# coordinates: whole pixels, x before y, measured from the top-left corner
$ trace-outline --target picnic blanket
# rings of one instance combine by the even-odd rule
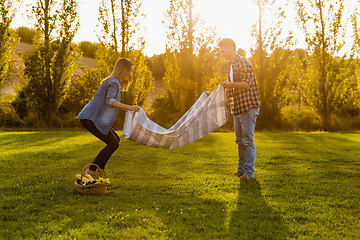
[[[137,112],[131,111],[127,111],[123,130],[123,136],[128,139],[151,147],[170,149],[181,147],[197,140],[219,128],[227,122],[226,101],[225,89],[220,83],[208,97],[204,91],[201,95],[189,110],[170,128],[166,129],[152,121],[146,116],[145,112],[141,109]]]

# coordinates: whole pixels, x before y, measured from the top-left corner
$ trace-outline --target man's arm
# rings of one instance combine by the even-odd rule
[[[228,80],[220,83],[226,88],[233,88],[241,90],[246,89],[248,89],[250,87],[249,83],[245,81],[237,82],[232,82]]]

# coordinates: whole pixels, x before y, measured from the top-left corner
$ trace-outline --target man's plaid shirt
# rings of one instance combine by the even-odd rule
[[[236,54],[236,55],[233,61],[229,61],[227,65],[228,73],[228,77],[230,81],[230,67],[232,64],[233,74],[233,82],[240,82],[245,81],[249,83],[250,87],[247,89],[242,89],[242,90],[231,88],[226,88],[227,97],[229,106],[230,113],[235,116],[242,114],[250,110],[250,108],[255,108],[260,107],[260,103],[259,98],[257,85],[255,75],[252,66],[248,60]]]

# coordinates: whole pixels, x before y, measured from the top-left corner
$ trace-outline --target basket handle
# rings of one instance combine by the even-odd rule
[[[82,179],[85,173],[86,169],[90,166],[92,166],[92,165],[97,167],[99,169],[98,173],[99,171],[99,176],[102,177],[100,167],[97,165],[93,163],[89,163],[91,164],[88,164],[85,166],[84,167],[81,174],[81,180],[80,180],[82,183]]]

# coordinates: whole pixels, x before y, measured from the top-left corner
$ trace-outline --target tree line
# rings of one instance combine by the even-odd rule
[[[31,40],[35,49],[34,53],[23,56],[23,70],[21,74],[21,84],[14,99],[0,108],[0,124],[11,126],[72,126],[76,121],[75,116],[92,97],[101,80],[110,73],[114,62],[121,57],[128,57],[135,62],[134,82],[128,92],[123,94],[123,102],[143,106],[151,119],[166,127],[171,126],[195,101],[203,91],[212,89],[227,77],[224,60],[220,56],[216,44],[220,39],[214,28],[206,26],[194,9],[195,0],[170,0],[165,16],[167,33],[166,52],[149,58],[142,53],[146,41],[135,33],[139,31],[139,23],[143,17],[140,0],[101,0],[99,4],[99,25],[101,29],[95,51],[87,51],[90,43],[74,44],[73,39],[79,27],[77,0],[37,0],[31,11],[36,23],[34,35]],[[344,16],[344,0],[306,0],[288,1],[296,10],[296,21],[305,39],[305,49],[295,49],[296,40],[291,30],[284,28],[284,24],[288,18],[286,10],[277,0],[252,0],[258,10],[258,19],[252,30],[254,43],[248,58],[254,68],[258,83],[260,99],[262,105],[257,127],[261,129],[318,130],[344,130],[360,128],[360,97],[359,64],[360,42],[358,22],[360,4],[354,9],[349,21]],[[0,55],[0,83],[5,81],[9,73],[9,64],[15,47],[19,40],[18,34],[10,26],[15,13],[16,0],[1,0]],[[83,53],[94,57],[97,64],[96,68],[84,69],[79,73],[75,72],[76,66]],[[163,84],[164,90],[153,99],[150,106],[144,106],[154,85],[155,78]],[[351,52],[341,54],[345,43],[344,34],[346,23],[352,27],[352,37],[345,40],[353,42]],[[238,53],[243,56],[246,52],[239,48]],[[266,16],[270,15],[275,16],[270,22]],[[122,123],[117,121],[117,127],[121,128]],[[231,128],[231,120],[227,127]]]

